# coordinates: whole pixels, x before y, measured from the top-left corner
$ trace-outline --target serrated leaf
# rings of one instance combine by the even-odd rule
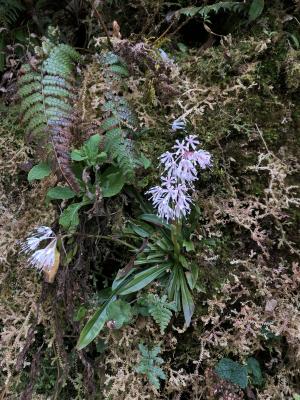
[[[59,219],[59,222],[62,227],[68,230],[71,229],[75,228],[79,223],[79,217],[78,213],[80,209],[85,203],[81,202],[79,203],[74,203],[68,206],[62,213]]]
[[[182,8],[177,11],[178,14],[185,15],[185,16],[192,17],[196,15],[201,9],[201,7],[189,6],[191,7],[188,7]]]
[[[114,321],[115,325],[116,328],[119,329],[125,324],[129,323],[133,316],[130,304],[122,300],[117,300],[113,302],[107,307],[107,319],[110,320]]]
[[[49,164],[44,162],[40,162],[40,163],[36,165],[29,171],[28,176],[28,181],[30,182],[34,180],[40,180],[50,175],[51,173],[51,168]]]
[[[251,22],[255,20],[262,14],[264,7],[264,0],[252,0],[252,2],[249,11],[249,22]]]
[[[109,68],[109,70],[117,74],[122,76],[127,77],[129,76],[129,72],[128,71],[125,67],[118,65],[114,64],[116,65],[111,65]]]
[[[63,200],[70,199],[74,198],[76,195],[76,193],[68,187],[62,187],[58,186],[48,190],[47,195],[48,198],[52,200],[57,199]]]
[[[247,367],[228,358],[224,358],[220,360],[215,369],[215,371],[220,378],[228,381],[244,389],[247,387],[248,381]]]

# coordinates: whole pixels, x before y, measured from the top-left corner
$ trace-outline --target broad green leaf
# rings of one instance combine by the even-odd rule
[[[47,195],[48,198],[53,199],[60,199],[62,200],[74,198],[76,195],[76,193],[68,187],[62,187],[58,186],[48,190]]]
[[[120,299],[109,304],[107,308],[107,319],[109,320],[113,320],[117,329],[120,329],[124,324],[129,323],[133,316],[130,304]]]
[[[145,229],[145,228],[139,225],[133,224],[131,224],[131,227],[134,232],[139,236],[143,238],[149,237],[153,231],[153,228],[149,233],[149,229]]]
[[[139,160],[141,164],[144,168],[144,169],[148,169],[151,165],[151,160],[150,160],[142,153],[141,152],[140,160]]]
[[[44,162],[40,162],[40,163],[36,165],[29,171],[28,176],[28,181],[30,182],[34,180],[40,180],[50,175],[51,173],[51,168],[49,164]]]
[[[247,359],[247,365],[248,373],[251,377],[251,380],[254,386],[262,386],[264,381],[263,378],[262,373],[259,362],[253,357],[251,357]]]
[[[194,245],[192,241],[184,240],[183,242],[183,246],[186,250],[187,252],[194,251],[195,249]]]
[[[103,197],[111,197],[117,195],[122,189],[125,183],[125,179],[121,172],[116,168],[114,167],[110,167],[102,174],[101,179],[101,188]]]
[[[251,22],[255,20],[262,14],[264,7],[264,0],[252,0],[252,2],[249,11],[249,22]]]
[[[169,299],[174,300],[175,300],[175,296],[176,292],[179,292],[180,294],[179,279],[179,267],[177,266],[175,266],[172,270],[171,272],[169,284],[167,285],[168,289],[168,295]],[[176,300],[177,309],[179,310],[180,308],[180,300],[179,302]]]
[[[182,53],[187,53],[189,48],[183,43],[182,42],[178,42],[177,45],[179,49]]]
[[[189,269],[189,263],[187,259],[182,255],[180,255],[179,258],[179,260],[181,264],[184,268]]]
[[[115,291],[116,291],[117,288],[122,286],[131,274],[136,271],[136,268],[132,268],[128,273],[124,275],[123,271],[122,269],[118,271],[117,275],[114,280],[112,284],[112,290]]]
[[[143,220],[149,222],[157,226],[163,227],[169,229],[171,229],[170,225],[165,222],[160,218],[157,215],[153,214],[142,214],[139,218]]]
[[[73,319],[75,321],[79,321],[83,319],[85,317],[87,310],[84,306],[80,306],[76,311],[74,316]]]
[[[142,289],[163,274],[171,265],[170,263],[166,263],[164,264],[159,266],[155,266],[138,273],[132,277],[126,285],[118,291],[119,296],[120,295],[126,295],[132,293],[133,293]]]
[[[190,17],[192,17],[194,16],[200,11],[201,7],[189,6],[191,7],[180,8],[182,9],[177,10],[177,13],[183,15]]]
[[[156,251],[152,252],[152,250],[148,256],[147,254],[147,260],[156,259],[165,259],[166,255],[167,254],[163,251]]]
[[[92,136],[85,142],[84,146],[84,150],[88,160],[92,165],[95,163],[97,156],[99,152],[99,147],[101,140],[101,138],[99,134],[96,134]]]
[[[184,314],[186,326],[190,326],[192,316],[194,312],[194,308],[195,308],[192,296],[187,284],[186,279],[186,278],[182,269],[180,269],[179,272],[179,283],[180,287],[181,297],[182,306]]]
[[[228,358],[224,358],[220,360],[215,369],[215,371],[220,378],[228,381],[244,389],[247,387],[248,381],[247,367]]]
[[[105,152],[100,152],[97,156],[96,158],[97,164],[100,164],[104,162],[105,160],[106,162],[107,157],[107,153]]]
[[[148,257],[145,259],[139,259],[134,262],[134,265],[139,265],[156,264],[160,264],[162,263],[162,259],[160,258],[153,259],[150,257],[149,259]]]
[[[107,308],[109,304],[113,301],[114,297],[112,296],[108,302],[104,303],[95,313],[85,326],[81,332],[77,345],[78,350],[81,350],[94,340],[104,326],[107,319]]]
[[[199,272],[199,268],[197,264],[193,263],[191,263],[190,266],[190,271],[185,272],[185,273],[189,287],[191,288],[189,289],[194,289],[197,283]]]
[[[174,247],[173,246],[172,242],[167,240],[164,238],[157,240],[155,244],[157,246],[161,249],[167,252],[173,250]]]
[[[79,223],[79,217],[78,213],[79,209],[86,203],[81,202],[79,203],[74,203],[68,206],[62,213],[59,219],[59,222],[62,227],[66,229],[71,229],[76,227]]]
[[[110,70],[118,75],[123,75],[121,76],[128,77],[129,75],[129,73],[127,69],[122,66],[118,65],[113,65],[109,67]]]
[[[71,159],[74,161],[81,161],[87,159],[87,155],[85,154],[80,150],[79,150],[76,149],[71,152]]]

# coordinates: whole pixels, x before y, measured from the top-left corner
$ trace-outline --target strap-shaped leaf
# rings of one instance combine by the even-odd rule
[[[168,262],[163,264],[155,266],[136,274],[133,278],[131,278],[129,282],[117,293],[120,295],[125,295],[136,292],[137,291],[142,289],[149,284],[154,280],[161,276],[161,275],[169,269],[172,265],[173,264]]]

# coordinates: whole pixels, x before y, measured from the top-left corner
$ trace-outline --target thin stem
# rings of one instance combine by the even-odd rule
[[[112,236],[101,235],[97,235],[78,233],[76,232],[70,235],[66,235],[63,237],[66,237],[74,235],[80,236],[88,238],[99,239],[107,240],[116,242],[117,243],[121,244],[130,248],[134,250],[136,250],[136,247],[133,246],[128,243],[127,242],[117,238],[112,237]]]
[[[113,45],[110,39],[109,33],[105,23],[100,12],[97,9],[93,3],[92,1],[91,3],[92,7],[106,35],[108,44],[111,50],[112,48],[113,50]]]
[[[181,223],[180,221],[176,221],[171,227],[171,237],[174,247],[174,254],[176,261],[179,261],[180,253],[180,245],[178,241],[181,235]]]

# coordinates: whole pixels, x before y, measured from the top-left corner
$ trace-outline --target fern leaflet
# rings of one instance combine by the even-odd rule
[[[146,306],[150,314],[153,318],[160,328],[161,334],[163,334],[169,323],[172,317],[172,311],[177,311],[176,307],[175,302],[168,302],[166,294],[160,298],[157,294],[150,293],[146,297],[139,300],[139,304]]]

